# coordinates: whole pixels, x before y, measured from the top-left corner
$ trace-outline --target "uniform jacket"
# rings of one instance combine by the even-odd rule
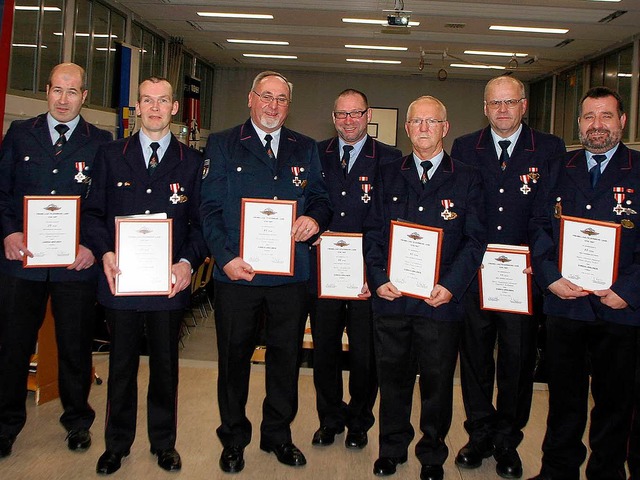
[[[482,176],[483,181],[487,236],[488,243],[494,243],[514,245],[529,245],[528,223],[533,211],[533,206],[538,196],[548,194],[548,190],[554,182],[562,157],[566,151],[564,142],[558,137],[531,129],[528,125],[522,123],[522,129],[504,172],[500,167],[493,140],[490,126],[470,134],[457,138],[453,144],[451,154],[453,158],[478,168]],[[478,282],[474,281],[471,286],[472,291],[478,292]]]
[[[372,293],[374,315],[418,315],[446,321],[462,320],[462,305],[459,303],[479,267],[486,245],[485,225],[483,211],[483,194],[480,174],[475,168],[454,160],[445,153],[443,160],[424,189],[419,179],[413,156],[409,155],[387,164],[381,164],[374,189],[376,193],[372,207],[365,221],[365,257],[369,287]],[[441,255],[439,283],[453,294],[452,301],[435,309],[422,300],[408,297],[402,297],[390,302],[376,296],[376,289],[389,281],[387,270],[390,220],[400,220],[440,228],[444,231]],[[458,217],[446,221],[441,214],[446,200],[454,204],[449,210],[456,213]]]
[[[371,187],[374,183],[379,163],[387,163],[403,156],[399,150],[377,141],[368,136],[358,156],[346,178],[341,167],[341,154],[338,137],[334,137],[318,143],[321,164],[334,213],[327,230],[335,232],[352,233],[362,233],[362,225],[372,203],[372,199],[375,193]],[[310,286],[314,293],[317,286],[317,249],[313,246],[310,251],[312,271]]]
[[[635,212],[640,212],[640,153],[629,149],[621,142],[594,189],[591,187],[584,149],[567,153],[562,163],[557,181],[550,194],[541,204],[530,224],[533,250],[532,263],[535,279],[544,289],[561,277],[558,267],[558,249],[560,234],[560,219],[555,217],[558,212],[564,215],[617,223],[631,224],[631,228],[621,227],[621,236],[618,277],[610,288],[630,305],[626,309],[615,310],[603,305],[594,294],[573,300],[563,300],[547,291],[545,298],[545,313],[585,321],[603,320],[621,324],[640,325],[640,288],[640,215]],[[623,187],[625,197],[621,205],[634,211],[619,215],[614,212],[617,202],[614,196],[614,187]]]
[[[0,152],[0,223],[3,239],[10,234],[23,231],[23,196],[28,195],[48,195],[70,196],[80,195],[82,204],[87,194],[93,174],[93,167],[96,151],[102,145],[112,140],[111,133],[97,128],[80,117],[79,123],[66,143],[62,152],[56,157],[45,113],[34,118],[13,122],[3,140]],[[0,246],[0,272],[7,275],[35,281],[79,281],[95,278],[99,268],[95,265],[88,269],[77,271],[64,268],[33,268],[23,269],[21,261],[10,261],[6,259],[3,246]],[[86,178],[80,181],[75,178],[79,167]],[[86,244],[82,237],[79,243]]]
[[[251,198],[297,200],[297,216],[305,215],[314,219],[318,224],[321,232],[325,230],[330,220],[332,211],[321,169],[316,143],[310,138],[282,127],[276,163],[270,159],[250,120],[243,124],[209,136],[205,153],[205,164],[210,161],[210,167],[202,186],[202,206],[203,232],[209,248],[216,261],[214,279],[225,282],[231,282],[223,271],[223,266],[239,255],[241,208],[241,198]],[[307,243],[295,242],[294,276],[257,274],[251,282],[241,280],[233,283],[248,285],[272,286],[309,280],[309,256]]]
[[[169,146],[152,177],[148,174],[138,133],[128,138],[118,140],[102,147],[97,154],[94,171],[93,183],[82,212],[82,232],[97,259],[101,259],[106,252],[115,251],[115,217],[140,214],[165,213],[173,220],[173,255],[172,264],[183,258],[189,261],[193,269],[197,268],[206,256],[206,247],[202,235],[199,215],[200,193],[202,174],[202,158],[198,152],[185,146],[172,136]],[[187,288],[170,300],[165,296],[123,296],[115,297],[110,293],[105,275],[101,273],[98,291],[98,301],[108,308],[145,311],[175,310],[187,307],[191,291]],[[169,199],[172,195],[171,185],[178,183],[181,201],[175,204]]]

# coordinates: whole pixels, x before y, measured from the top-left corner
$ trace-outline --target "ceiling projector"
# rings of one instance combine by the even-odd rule
[[[393,27],[408,27],[410,18],[412,12],[403,10],[383,10],[383,13],[386,14],[387,20],[387,25]]]

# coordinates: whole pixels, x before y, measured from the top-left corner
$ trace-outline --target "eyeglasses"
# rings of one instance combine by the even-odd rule
[[[275,100],[279,106],[287,106],[292,102],[288,98],[284,96],[280,96],[276,97],[271,94],[266,92],[261,94],[255,91],[251,91],[255,94],[260,98],[262,102],[268,104]]]
[[[495,100],[485,101],[486,106],[491,109],[498,109],[504,104],[508,109],[512,109],[516,108],[519,103],[525,99],[521,98],[519,99]]]
[[[413,118],[408,120],[407,119],[407,123],[411,125],[411,126],[418,127],[422,125],[423,123],[427,123],[429,127],[434,127],[447,121],[445,120],[440,120],[432,118],[424,118],[426,119],[418,118]]]
[[[349,112],[343,111],[335,111],[333,112],[334,118],[339,119],[347,119],[345,118],[350,117],[353,119],[359,119],[361,118],[367,113],[368,109],[364,109],[366,110],[358,111],[353,111]]]

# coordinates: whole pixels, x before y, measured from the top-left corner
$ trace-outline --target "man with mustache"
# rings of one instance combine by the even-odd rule
[[[531,223],[532,266],[535,280],[548,292],[545,298],[545,312],[547,316],[547,351],[549,394],[549,409],[546,434],[542,447],[543,453],[541,473],[534,480],[578,480],[587,451],[581,440],[586,426],[590,373],[593,402],[589,437],[591,452],[586,468],[586,478],[590,480],[625,479],[625,460],[630,426],[636,350],[636,330],[640,323],[640,255],[639,212],[640,172],[640,153],[629,149],[620,141],[627,120],[619,93],[605,87],[596,87],[589,90],[581,100],[578,120],[580,140],[584,148],[567,154],[561,164],[558,179],[549,196],[539,207]],[[560,274],[558,262],[561,215],[621,224],[618,275],[610,287],[589,292]]]
[[[204,235],[216,263],[214,272],[216,327],[219,356],[218,395],[221,423],[216,432],[224,447],[218,464],[225,473],[239,473],[244,467],[244,450],[251,440],[252,426],[246,415],[251,359],[260,322],[265,318],[266,344],[266,395],[263,405],[263,418],[260,430],[260,449],[275,453],[279,462],[296,468],[306,464],[306,457],[292,442],[290,425],[297,412],[299,360],[307,312],[307,281],[309,277],[309,240],[327,228],[332,212],[323,177],[315,141],[283,126],[288,115],[293,87],[282,74],[267,70],[256,76],[248,93],[249,118],[245,123],[210,136],[205,151],[205,167],[210,162],[209,174],[203,179],[201,212]],[[241,198],[259,198],[269,200],[296,200],[297,214],[290,233],[295,241],[294,275],[256,274],[250,260],[240,257]]]

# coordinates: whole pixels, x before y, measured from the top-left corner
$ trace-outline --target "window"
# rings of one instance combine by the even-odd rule
[[[206,129],[210,129],[211,127],[212,105],[213,91],[213,79],[214,69],[200,60],[196,58],[196,77],[201,80],[200,91],[200,111],[202,125],[201,128]]]
[[[112,89],[115,72],[114,65],[116,41],[124,41],[126,22],[125,16],[101,3],[89,0],[77,0],[76,5],[75,31],[73,45],[73,61],[84,67],[87,73],[87,85],[89,89],[87,103],[93,106],[116,108],[115,99]]]
[[[529,118],[530,127],[546,132],[551,132],[551,116],[552,100],[553,80],[552,76],[530,85]]]
[[[583,66],[578,66],[561,73],[557,77],[557,82],[555,100],[555,124],[554,133],[562,138],[567,145],[579,143],[577,126],[578,110],[578,103],[583,93],[583,85],[584,79],[583,70]]]
[[[140,81],[153,76],[161,77],[165,76],[164,69],[165,40],[161,37],[156,35],[138,23],[133,22],[131,30],[131,44],[140,48],[140,66],[139,77]]]
[[[44,10],[44,0],[20,0],[20,6],[39,7],[39,10],[15,10],[11,56],[9,88],[35,94],[39,92],[45,92],[49,73],[52,68],[62,60],[64,0],[47,0],[47,11]]]

